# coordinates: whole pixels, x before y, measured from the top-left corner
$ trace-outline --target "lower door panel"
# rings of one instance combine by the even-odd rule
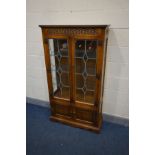
[[[86,121],[92,123],[93,123],[94,118],[93,120],[94,117],[93,114],[95,112],[87,110],[84,109],[76,108],[75,113],[77,121],[78,120]]]
[[[55,114],[63,115],[64,116],[71,117],[70,107],[68,106],[64,106],[57,104],[55,104],[54,108]]]

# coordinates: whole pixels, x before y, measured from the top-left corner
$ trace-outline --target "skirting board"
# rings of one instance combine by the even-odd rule
[[[129,126],[129,119],[124,118],[112,115],[111,115],[104,113],[103,114],[103,120],[105,120],[105,121],[114,123],[126,126]],[[49,102],[47,101],[40,100],[28,97],[26,97],[26,103],[34,104],[37,105],[50,108]]]

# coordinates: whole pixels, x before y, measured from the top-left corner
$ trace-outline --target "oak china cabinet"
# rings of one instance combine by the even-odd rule
[[[61,26],[55,25],[40,25],[42,32],[44,51],[48,85],[49,97],[51,108],[51,113],[50,120],[56,121],[76,127],[82,128],[94,131],[99,132],[102,124],[102,106],[103,98],[104,82],[106,59],[106,54],[108,37],[109,25],[77,25],[73,26],[65,25]]]

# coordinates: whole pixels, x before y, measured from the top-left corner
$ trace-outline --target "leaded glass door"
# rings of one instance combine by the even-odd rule
[[[52,85],[52,97],[60,99],[60,98],[69,100],[70,98],[70,86],[69,73],[70,75],[69,66],[69,55],[68,40],[66,39],[48,39],[49,50],[50,56],[51,67]]]
[[[74,68],[75,76],[75,102],[79,102],[92,104],[93,105],[95,104],[96,94],[96,81],[97,63],[97,51],[98,41],[96,40],[83,40],[79,39],[81,40],[76,40],[75,45],[75,51],[74,55],[75,69]]]

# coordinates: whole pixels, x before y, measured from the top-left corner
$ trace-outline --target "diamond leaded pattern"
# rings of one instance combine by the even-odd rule
[[[84,93],[85,94],[87,90],[87,86],[84,85],[84,87],[82,89]]]
[[[86,63],[88,59],[88,58],[87,54],[85,53],[83,57],[83,59]]]
[[[62,67],[61,69],[60,65],[57,71],[59,75],[60,76],[62,72]]]
[[[83,78],[83,86],[79,88],[76,89],[80,89],[83,93],[84,97],[84,102],[86,98],[87,91],[95,91],[93,90],[88,89],[87,83],[88,77],[89,76],[91,75],[89,73],[88,75],[87,68],[88,70],[87,65],[90,66],[87,64],[89,59],[95,58],[95,57],[93,58],[93,57],[95,53],[93,53],[94,51],[92,50],[93,46],[92,41],[91,42],[86,40],[82,41],[81,40],[77,42],[77,46],[76,46],[77,48],[76,55],[78,59],[80,58],[83,62],[82,68],[83,68],[82,76]],[[91,54],[93,54],[93,56],[91,57],[90,53]],[[81,58],[79,57],[82,56]],[[89,70],[91,69],[90,67]],[[87,45],[88,43],[88,47]],[[89,53],[89,57],[88,55]]]
[[[59,61],[61,60],[62,56],[60,52],[59,51],[57,55],[56,55]]]
[[[95,83],[96,75],[96,66],[97,42],[96,40],[78,40],[76,43],[75,57],[76,63],[76,100],[84,102],[94,103],[95,91],[96,81]]]
[[[86,79],[87,79],[87,74],[88,76],[86,69],[82,74],[83,78]]]

